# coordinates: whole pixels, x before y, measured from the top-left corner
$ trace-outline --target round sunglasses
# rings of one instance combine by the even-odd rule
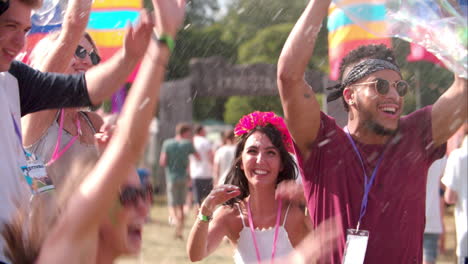
[[[93,50],[94,51],[89,52],[83,47],[80,45],[78,45],[75,51],[75,55],[79,58],[81,59],[85,59],[87,54],[88,54],[93,65],[98,65],[101,60],[100,56]]]
[[[409,88],[409,84],[406,81],[402,80],[395,81],[394,83],[390,84],[391,83],[387,80],[379,78],[378,77],[375,81],[360,83],[354,84],[350,86],[366,85],[369,84],[374,84],[374,88],[378,93],[382,95],[386,95],[389,91],[391,86],[392,84],[395,88],[399,96],[401,97],[405,96],[408,92]]]
[[[139,199],[146,201],[152,202],[153,196],[153,189],[151,185],[147,184],[142,187],[127,186],[122,189],[119,196],[119,200],[122,206],[126,207],[133,206],[135,207],[139,205],[138,204]]]

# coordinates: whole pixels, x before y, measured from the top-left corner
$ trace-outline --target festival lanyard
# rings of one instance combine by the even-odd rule
[[[60,116],[60,122],[59,127],[58,136],[55,148],[51,158],[45,165],[48,166],[50,165],[59,159],[73,144],[82,134],[79,118],[76,119],[77,135],[72,138],[62,150],[59,150],[60,147],[63,130],[64,114],[64,109],[61,109]]]
[[[271,263],[274,263],[274,258],[276,253],[276,249],[278,234],[280,221],[282,204],[282,200],[278,200],[278,205],[277,216],[276,220],[274,237],[273,244],[271,259]],[[248,201],[247,200],[248,216],[249,224],[252,237],[256,252],[257,262],[259,263],[261,262],[261,258],[259,249],[258,244],[256,238],[253,222],[250,206],[250,202]]]
[[[15,132],[18,138],[22,149],[24,153],[27,158],[31,157],[31,154],[24,149],[22,139],[21,131],[19,127],[16,122],[14,117],[12,113],[11,115],[12,119],[15,130]]]
[[[355,229],[359,230],[359,227],[362,219],[366,212],[368,200],[368,196],[371,188],[372,188],[373,183],[377,174],[377,172],[383,158],[385,151],[385,147],[384,150],[381,154],[376,164],[371,176],[370,180],[368,180],[368,178],[364,164],[363,159],[354,141],[351,136],[347,127],[345,127],[344,130],[356,153],[358,157],[362,167],[364,175],[364,191],[363,198],[361,203],[359,219],[357,224],[357,228]]]

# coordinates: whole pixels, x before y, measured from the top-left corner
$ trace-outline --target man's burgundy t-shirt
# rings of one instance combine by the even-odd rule
[[[373,264],[422,263],[422,243],[425,224],[425,196],[427,172],[433,161],[442,157],[445,152],[445,144],[436,148],[432,142],[431,107],[426,107],[401,118],[398,133],[386,145],[367,145],[355,141],[364,162],[368,177],[372,176],[372,171],[385,147],[385,152],[369,194],[367,211],[361,222],[360,229],[369,230],[369,240],[365,259],[365,263]],[[321,126],[316,139],[311,148],[310,157],[305,162],[296,146],[299,162],[303,172],[303,184],[311,218],[315,227],[325,220],[333,216],[338,216],[341,221],[344,236],[339,241],[338,249],[326,258],[326,263],[341,263],[345,244],[346,229],[356,228],[364,191],[364,173],[359,159],[343,129],[338,126],[333,118],[321,113]]]

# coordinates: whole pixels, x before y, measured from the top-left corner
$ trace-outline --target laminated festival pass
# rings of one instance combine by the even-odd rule
[[[344,257],[343,264],[360,264],[364,263],[365,256],[369,237],[369,232],[365,230],[347,229],[347,240],[344,253]]]
[[[51,179],[48,177],[45,166],[40,160],[35,159],[27,160],[27,165],[22,167],[23,173],[26,180],[33,194],[37,194],[49,191],[55,189]]]

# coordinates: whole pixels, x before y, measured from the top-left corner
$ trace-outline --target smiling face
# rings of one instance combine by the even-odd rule
[[[241,167],[250,185],[265,184],[272,184],[275,186],[279,172],[283,169],[280,152],[277,147],[273,145],[269,137],[262,132],[256,131],[247,138],[242,154],[242,160]]]
[[[87,38],[83,36],[78,44],[88,52],[84,58],[80,58],[77,56],[75,54],[72,58],[68,71],[68,73],[74,74],[79,73],[85,72],[90,68],[94,66],[89,55],[89,53],[93,51],[97,52],[94,47]]]
[[[0,72],[8,71],[11,63],[23,48],[25,44],[26,34],[31,29],[31,21],[30,19],[32,8],[17,0],[10,0],[10,6],[6,12],[0,15]]]
[[[106,250],[114,256],[127,255],[133,255],[138,254],[141,248],[143,226],[148,215],[151,204],[149,197],[146,199],[137,198],[136,203],[123,206],[117,200],[115,205],[111,210],[107,219],[101,224],[99,232],[100,240],[99,250]],[[136,173],[130,177],[125,186],[129,186],[138,188],[142,187],[139,179]]]
[[[397,81],[402,79],[397,72],[390,70],[382,70],[369,75],[363,78],[354,84],[347,87],[344,92],[345,98],[347,102],[351,107],[351,111],[355,114],[360,124],[377,134],[382,135],[386,135],[393,134],[398,129],[399,119],[403,110],[404,101],[403,97],[400,97],[394,84]],[[378,78],[386,80],[391,84],[388,93],[384,95],[378,93],[375,88],[375,84],[368,84],[358,85],[362,83],[374,82]]]

